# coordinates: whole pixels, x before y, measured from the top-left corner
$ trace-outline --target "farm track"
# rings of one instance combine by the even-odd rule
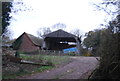
[[[50,70],[45,71],[40,73],[33,74],[28,76],[19,77],[18,79],[85,79],[85,77],[89,76],[85,73],[89,73],[95,69],[99,63],[97,59],[94,57],[70,57],[72,58],[72,62],[69,62],[71,63],[65,65],[65,66],[60,67]]]

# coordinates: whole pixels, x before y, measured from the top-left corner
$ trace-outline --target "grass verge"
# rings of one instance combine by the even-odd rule
[[[52,69],[54,67],[52,66],[43,66],[39,67],[35,69],[32,71],[27,72],[25,71],[12,74],[8,75],[6,75],[2,76],[2,79],[14,79],[19,76],[19,77],[22,76],[28,75],[36,73],[46,71],[44,70]]]
[[[58,56],[44,55],[30,55],[20,54],[20,58],[22,58],[24,60],[33,61],[34,62],[46,64],[47,63],[48,64],[49,63],[53,63],[51,64],[56,65],[54,66],[39,66],[33,65],[27,64],[29,65],[25,64],[14,64],[16,63],[9,65],[13,67],[9,67],[11,68],[16,67],[16,68],[20,68],[17,72],[13,72],[14,70],[11,71],[11,69],[10,71],[8,67],[7,66],[8,70],[3,72],[2,80],[3,79],[14,79],[19,76],[23,76],[33,74],[35,73],[44,71],[49,69],[56,68],[54,67],[57,66],[56,67],[60,65],[64,65],[70,62],[70,60],[69,56]],[[4,67],[3,70],[6,70]],[[20,70],[21,68],[22,70],[23,71]],[[9,71],[9,75],[8,73]]]
[[[72,59],[68,58],[71,56],[59,56],[45,55],[28,55],[22,54],[19,56],[23,59],[28,60],[39,62],[43,61],[41,62],[45,63],[50,62],[54,65],[59,65],[67,63]]]

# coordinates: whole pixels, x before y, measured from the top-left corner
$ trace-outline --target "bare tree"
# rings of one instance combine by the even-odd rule
[[[65,29],[66,27],[67,26],[63,23],[57,23],[53,25],[52,28],[57,29]]]
[[[8,43],[12,38],[13,32],[11,30],[7,28],[2,35],[2,44],[3,46],[8,45]]]
[[[71,33],[79,37],[81,37],[81,33],[80,29],[77,28],[73,30],[72,29]]]
[[[105,12],[109,15],[113,15],[113,16],[117,14],[118,12],[119,11],[120,11],[118,8],[119,3],[120,1],[118,0],[101,0],[101,2],[97,3],[93,3],[93,4],[96,8],[97,10],[101,10]],[[114,8],[114,9],[113,10],[113,8]]]
[[[47,34],[51,32],[51,29],[48,27],[41,27],[43,28],[40,28],[37,30],[37,34],[39,38],[42,38],[42,36]]]
[[[42,27],[37,30],[37,34],[39,38],[42,38],[42,36],[51,32],[51,28],[56,30],[59,29],[63,29],[63,31],[66,27],[66,25],[62,23],[57,23],[52,26],[50,27]]]

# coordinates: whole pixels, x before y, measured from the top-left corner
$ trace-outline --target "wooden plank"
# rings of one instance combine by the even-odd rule
[[[30,64],[34,65],[47,66],[51,66],[47,64],[37,63],[31,61],[21,60],[21,62],[19,63],[26,64]]]

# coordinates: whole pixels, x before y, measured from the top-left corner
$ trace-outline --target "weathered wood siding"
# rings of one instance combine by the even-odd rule
[[[22,37],[22,41],[19,48],[19,51],[26,52],[31,52],[39,50],[39,47],[34,44],[26,34],[25,33]]]

